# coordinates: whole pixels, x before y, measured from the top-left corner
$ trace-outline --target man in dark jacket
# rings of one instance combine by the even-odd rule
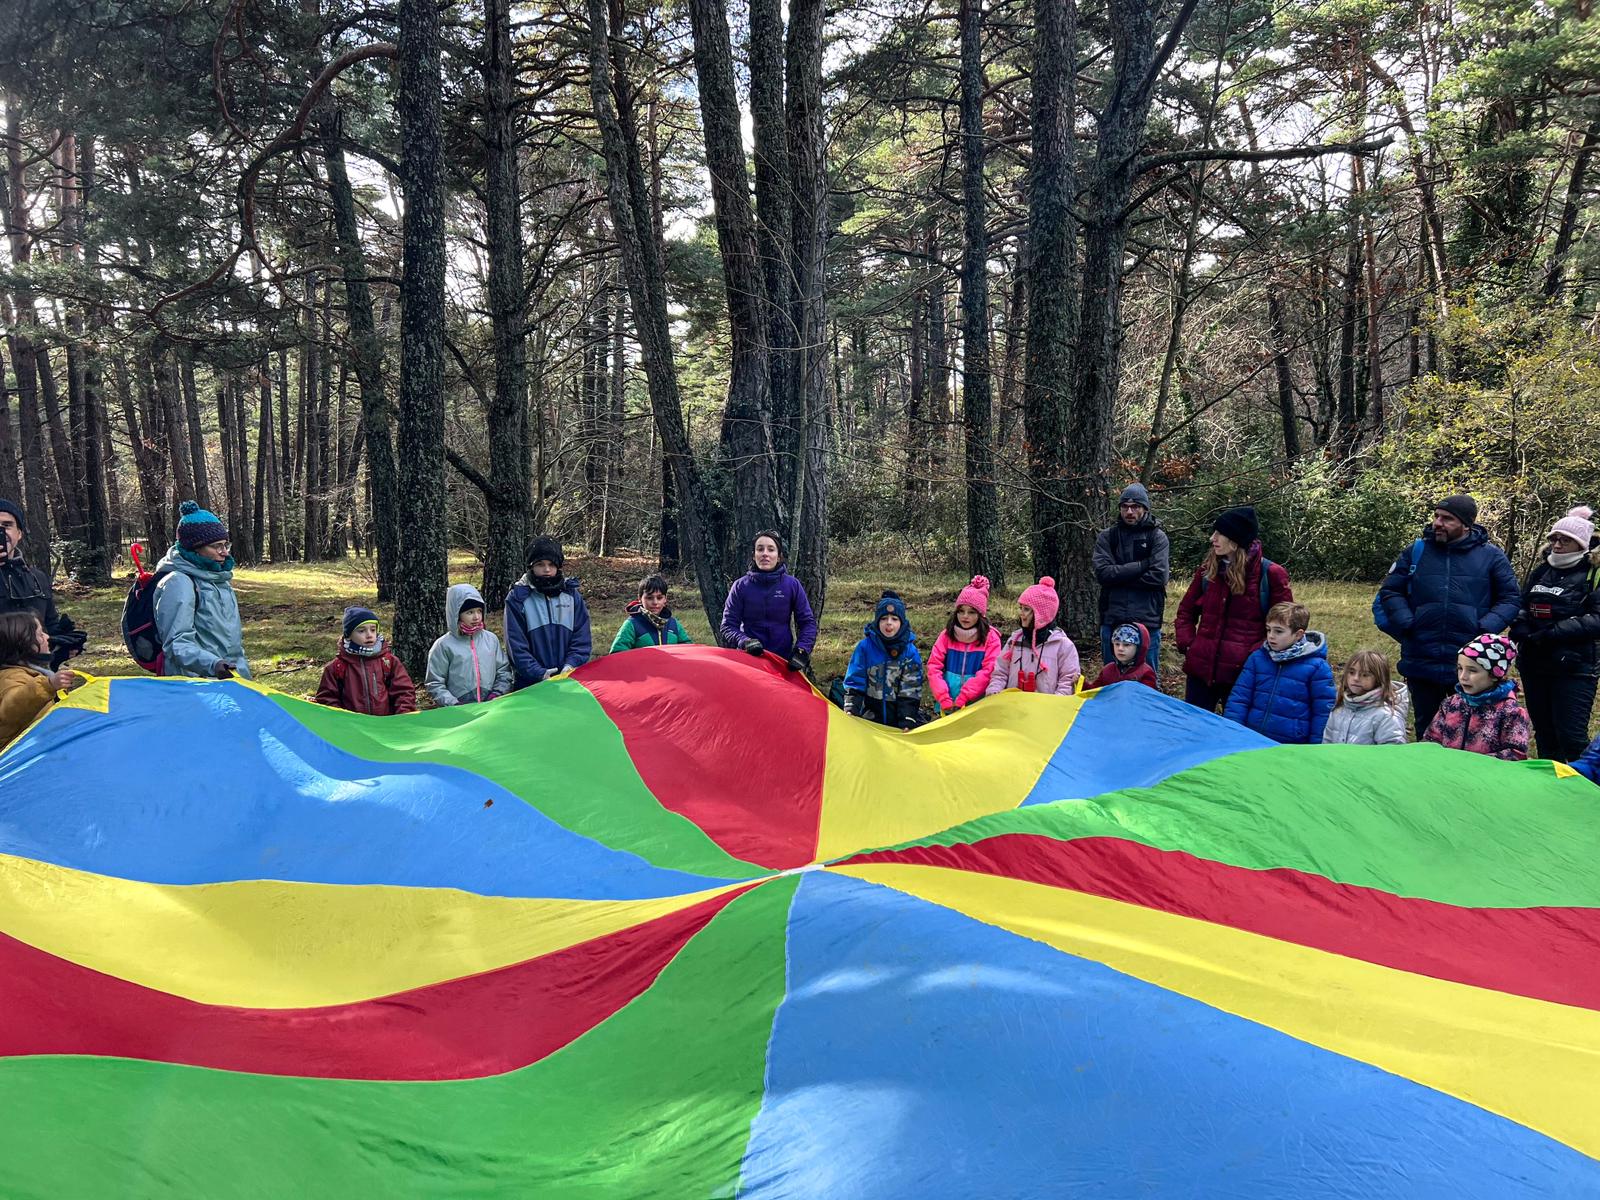
[[[1150,498],[1144,485],[1134,482],[1124,488],[1119,499],[1119,522],[1099,533],[1093,554],[1093,567],[1100,586],[1099,606],[1102,662],[1113,662],[1112,632],[1123,624],[1144,625],[1149,633],[1148,664],[1157,670],[1170,562],[1170,541],[1150,511]]]
[[[45,571],[29,565],[24,559],[22,545],[28,529],[22,507],[8,499],[0,498],[0,613],[31,612],[38,617],[51,641],[50,668],[57,669],[68,658],[80,652],[85,640],[70,618],[58,613],[54,600],[51,579]]]
[[[1379,600],[1401,645],[1399,671],[1408,681],[1418,737],[1425,733],[1441,703],[1453,692],[1458,649],[1481,634],[1503,632],[1516,617],[1520,606],[1520,584],[1504,552],[1489,542],[1486,530],[1476,523],[1478,505],[1470,495],[1454,495],[1440,501],[1421,539],[1421,554],[1414,560],[1411,546],[1402,551],[1380,589]]]

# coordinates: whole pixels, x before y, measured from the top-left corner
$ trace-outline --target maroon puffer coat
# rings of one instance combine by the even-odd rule
[[[325,667],[315,699],[317,703],[370,715],[387,716],[417,711],[414,684],[401,661],[386,649],[380,655],[356,656],[341,647],[339,655]]]
[[[1250,546],[1244,590],[1235,596],[1222,578],[1203,587],[1203,568],[1198,568],[1177,610],[1175,631],[1178,650],[1185,655],[1184,672],[1210,686],[1231,686],[1241,673],[1246,658],[1265,642],[1265,609],[1262,605],[1261,588],[1262,549],[1259,541]],[[1268,607],[1294,599],[1285,568],[1273,562],[1268,571]]]

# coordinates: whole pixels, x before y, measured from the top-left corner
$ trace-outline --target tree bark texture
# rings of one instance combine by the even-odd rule
[[[416,677],[421,674],[442,613],[447,571],[444,468],[445,425],[444,420],[445,232],[439,12],[431,0],[399,0],[398,110],[404,187],[400,330],[400,379],[397,438],[399,488],[393,517],[400,532],[395,573],[395,651]]]
[[[992,442],[992,386],[990,356],[987,211],[984,183],[986,148],[983,99],[984,85],[982,56],[984,23],[983,0],[960,0],[960,119],[963,180],[963,251],[960,300],[962,315],[962,409],[965,455],[966,509],[970,571],[987,576],[996,591],[1004,587],[1004,561]]]

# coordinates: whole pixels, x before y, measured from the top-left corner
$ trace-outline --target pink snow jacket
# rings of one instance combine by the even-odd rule
[[[1530,723],[1528,715],[1516,696],[1514,689],[1508,689],[1506,694],[1477,707],[1471,705],[1458,693],[1447,696],[1421,740],[1438,743],[1446,747],[1513,761],[1522,761],[1528,758]]]
[[[985,642],[960,643],[943,631],[935,640],[928,660],[927,675],[929,688],[941,710],[963,707],[986,694],[1001,648],[1001,638],[991,626]]]
[[[1027,631],[1019,630],[1005,641],[986,689],[986,694],[993,695],[1010,688],[1070,696],[1081,673],[1079,655],[1073,642],[1059,629],[1052,626],[1047,629],[1036,647],[1031,646]]]

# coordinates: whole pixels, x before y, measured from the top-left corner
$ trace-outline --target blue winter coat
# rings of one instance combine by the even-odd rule
[[[806,593],[799,581],[781,564],[770,572],[750,571],[734,582],[727,597],[719,632],[724,647],[737,648],[742,639],[755,638],[767,650],[786,660],[798,649],[809,653],[815,645],[818,627]]]
[[[242,645],[242,625],[236,596],[232,584],[232,558],[223,568],[201,568],[183,556],[179,546],[174,544],[155,569],[169,568],[156,586],[153,604],[155,624],[164,650],[164,674],[213,679],[218,661],[230,662],[234,674],[249,679],[252,671]]]
[[[1308,631],[1299,654],[1279,663],[1264,646],[1249,656],[1230,694],[1224,716],[1282,744],[1319,744],[1323,738],[1324,730],[1337,698],[1334,678],[1327,659],[1327,644],[1323,633]]]
[[[1600,785],[1600,737],[1596,737],[1590,744],[1581,756],[1570,765],[1577,771],[1592,782]]]
[[[514,690],[524,688],[564,669],[580,666],[590,660],[592,649],[590,616],[576,579],[564,579],[561,591],[551,597],[535,589],[525,574],[508,593],[505,606],[506,641],[514,672]]]
[[[850,660],[844,681],[847,696],[860,705],[860,715],[884,725],[894,725],[917,720],[922,690],[922,662],[915,644],[916,636],[907,626],[890,646],[875,625],[869,623]]]
[[[1400,674],[1453,686],[1458,649],[1481,634],[1504,632],[1518,615],[1521,599],[1520,584],[1504,552],[1489,542],[1486,531],[1476,524],[1463,539],[1446,544],[1433,540],[1431,526],[1424,531],[1422,553],[1414,573],[1410,573],[1411,545],[1402,551],[1379,591],[1379,600],[1401,642]]]

